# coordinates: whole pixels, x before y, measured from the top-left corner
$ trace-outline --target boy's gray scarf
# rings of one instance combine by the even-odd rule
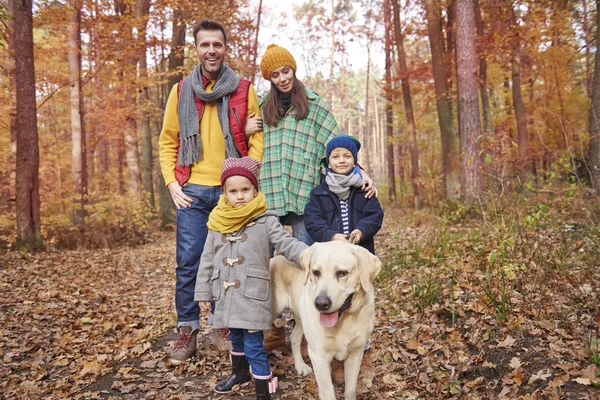
[[[206,92],[203,83],[201,73],[201,66],[197,65],[192,73],[183,81],[178,104],[178,116],[180,128],[180,144],[178,162],[180,166],[190,166],[203,159],[202,146],[199,129],[199,123],[200,119],[194,98],[194,94],[205,103],[212,103],[217,102],[217,108],[218,118],[222,129],[226,147],[226,158],[233,157],[242,157],[235,144],[229,125],[229,103],[230,95],[236,91],[239,85],[239,78],[227,65],[223,64],[211,92]]]
[[[334,173],[329,169],[327,169],[325,180],[328,186],[330,191],[334,193],[342,200],[347,200],[349,196],[351,187],[362,187],[363,179],[361,175],[353,170],[349,175],[338,174]]]

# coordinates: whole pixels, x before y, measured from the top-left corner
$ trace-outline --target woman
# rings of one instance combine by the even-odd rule
[[[288,50],[275,44],[270,44],[261,60],[260,67],[263,78],[271,82],[271,89],[258,101],[263,118],[251,118],[247,120],[245,132],[249,135],[262,129],[264,134],[264,153],[259,178],[259,186],[265,195],[269,209],[279,215],[282,225],[291,225],[293,237],[309,245],[314,243],[304,226],[304,209],[309,200],[311,190],[320,184],[321,178],[320,164],[326,155],[326,145],[329,140],[341,133],[336,121],[326,102],[314,92],[306,87],[296,76],[296,61]],[[267,351],[285,345],[285,333],[282,325],[280,329],[272,329],[265,338],[265,347]],[[365,182],[363,185],[369,198],[376,194],[376,190],[371,179],[363,173]]]

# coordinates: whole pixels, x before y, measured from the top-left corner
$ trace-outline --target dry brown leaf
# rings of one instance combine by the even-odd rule
[[[510,348],[516,343],[516,339],[513,338],[509,335],[507,335],[507,336],[504,340],[499,342],[497,347],[502,348]]]

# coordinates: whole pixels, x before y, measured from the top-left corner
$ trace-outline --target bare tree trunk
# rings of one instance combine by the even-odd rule
[[[138,31],[138,39],[140,47],[139,52],[139,73],[142,81],[138,99],[139,114],[140,122],[140,131],[142,143],[142,181],[146,199],[153,210],[155,206],[152,169],[153,171],[152,138],[150,127],[150,121],[147,109],[150,103],[149,99],[147,83],[146,36],[146,31],[150,5],[149,0],[137,0],[136,5],[135,14],[141,25]]]
[[[521,182],[528,180],[529,170],[530,170],[528,156],[528,136],[524,102],[522,97],[520,69],[521,63],[521,44],[520,37],[517,31],[518,27],[514,10],[512,4],[508,10],[511,23],[511,29],[514,35],[512,49],[511,69],[513,102],[517,124],[517,144],[519,148],[519,163]]]
[[[367,47],[367,58],[368,56],[367,65],[366,75],[365,98],[365,116],[364,127],[365,127],[363,135],[364,139],[362,143],[364,147],[364,151],[363,151],[365,163],[364,169],[371,173],[371,156],[370,151],[371,151],[369,143],[371,133],[370,129],[369,120],[369,83],[370,79],[371,53],[371,43],[369,37]]]
[[[15,14],[14,9],[15,3],[8,0],[8,18],[6,31],[9,54],[7,61],[10,98],[9,112],[10,126],[10,151],[7,158],[7,165],[10,166],[9,192],[11,197],[16,193],[16,171],[17,139],[17,118],[16,95],[16,74],[15,57],[14,30],[14,18]]]
[[[16,90],[16,140],[17,144],[16,161],[16,211],[17,233],[17,248],[22,248],[34,251],[43,248],[40,218],[39,173],[39,151],[36,110],[35,79],[33,44],[33,31],[32,0],[9,0],[9,10],[13,11],[14,25],[14,31],[8,33],[14,37],[8,42],[14,45],[12,52],[15,56]]]
[[[74,204],[77,204],[73,212],[73,220],[74,224],[79,225],[84,224],[85,206],[87,195],[87,156],[84,123],[82,88],[81,75],[81,35],[80,31],[81,19],[81,0],[70,0],[67,4],[70,16],[70,20],[68,26],[68,54],[69,76],[71,87],[70,96],[71,118],[72,148],[72,177],[74,188]]]
[[[583,8],[583,26],[585,38],[585,44],[586,78],[586,88],[588,97],[591,98],[592,94],[592,90],[593,78],[591,68],[592,68],[591,55],[591,46],[590,31],[588,19],[588,11],[587,4],[588,0],[582,0]]]
[[[330,27],[331,33],[330,63],[329,80],[329,86],[328,101],[332,114],[334,110],[333,98],[334,98],[333,94],[335,85],[334,84],[334,76],[335,54],[335,24],[336,20],[335,7],[335,0],[331,0],[331,23]],[[367,101],[368,103],[368,96]]]
[[[597,50],[600,48],[600,0],[596,0],[596,45],[597,49],[595,54],[594,63],[594,71],[592,91],[591,106],[589,112],[589,135],[590,139],[589,148],[589,156],[591,179],[592,186],[598,195],[600,195],[600,51]]]
[[[394,28],[399,67],[402,84],[402,90],[407,122],[408,138],[411,157],[411,179],[413,191],[413,199],[415,208],[420,208],[422,199],[421,197],[420,182],[419,161],[416,134],[416,127],[410,90],[410,85],[408,76],[409,74],[407,66],[404,46],[403,42],[404,38],[401,29],[401,24],[399,14],[399,7],[398,0],[392,0],[394,19]]]
[[[171,49],[169,56],[168,67],[169,75],[167,93],[171,90],[171,88],[183,78],[183,73],[182,69],[184,60],[185,38],[186,27],[185,20],[185,11],[176,8],[173,13]],[[164,227],[175,222],[174,213],[174,205],[169,192],[161,178],[161,184],[159,184],[159,215],[161,222],[161,226]]]
[[[387,181],[389,186],[388,195],[390,201],[395,203],[396,199],[395,168],[394,145],[394,137],[392,107],[393,96],[392,95],[392,80],[391,67],[392,61],[391,56],[392,50],[392,42],[391,33],[392,29],[391,0],[385,0],[384,5],[385,33],[385,122],[386,156],[385,158],[387,166]]]
[[[479,85],[483,116],[483,129],[484,133],[490,133],[493,131],[490,106],[487,83],[487,64],[486,57],[483,50],[479,48],[479,53],[478,57],[479,63]],[[478,39],[482,39],[484,34],[484,28],[479,1],[480,0],[474,0],[475,10],[475,19]]]
[[[437,111],[441,134],[442,152],[446,190],[446,197],[449,199],[458,199],[460,195],[460,168],[458,148],[458,141],[453,127],[452,108],[451,100],[449,93],[448,81],[446,70],[443,39],[439,5],[436,0],[424,0],[426,10],[428,25],[428,32],[430,44],[432,60],[432,66],[435,85]]]
[[[258,41],[260,26],[260,20],[262,12],[262,0],[259,0],[259,4],[258,8],[257,17],[256,29],[254,41],[253,45],[252,62],[252,69],[251,82],[254,82],[256,71],[256,62],[258,54]]]
[[[481,134],[481,128],[478,97],[477,66],[475,43],[474,8],[473,0],[456,0],[456,27],[457,81],[459,116],[459,125],[461,149],[461,198],[466,204],[473,205],[482,200],[483,184],[480,168],[481,164],[477,139]]]

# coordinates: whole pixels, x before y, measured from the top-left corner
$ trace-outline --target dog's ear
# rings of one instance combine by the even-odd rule
[[[357,257],[359,264],[359,279],[362,287],[365,292],[369,292],[372,288],[372,283],[375,278],[379,273],[381,269],[382,264],[378,257],[374,255],[367,250],[359,246],[354,246],[355,254]]]
[[[310,276],[310,260],[311,260],[315,245],[313,243],[313,245],[303,251],[300,256],[301,265],[304,270],[305,275],[304,284],[305,285],[306,285]]]

